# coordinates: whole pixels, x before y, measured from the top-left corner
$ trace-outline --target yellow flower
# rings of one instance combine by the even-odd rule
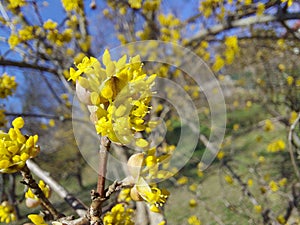
[[[3,223],[9,223],[16,220],[16,213],[13,207],[9,202],[5,201],[1,203],[0,208],[0,222]]]
[[[38,137],[37,135],[31,136],[25,136],[21,133],[20,129],[23,127],[24,123],[23,118],[19,117],[12,122],[14,128],[10,128],[8,133],[0,132],[0,172],[5,173],[13,173],[18,171],[23,168],[27,160],[27,159],[35,157],[39,152],[39,148],[36,144]]]
[[[253,180],[252,179],[248,179],[247,184],[249,187],[253,186]]]
[[[91,113],[96,118],[94,122],[97,133],[107,137],[112,141],[124,144],[132,143],[139,147],[144,148],[148,146],[148,142],[143,139],[134,137],[135,132],[145,131],[146,129],[153,128],[154,121],[144,121],[146,116],[151,111],[150,103],[153,92],[151,91],[156,75],[147,76],[142,69],[142,64],[139,56],[132,57],[127,64],[127,56],[125,55],[117,61],[112,61],[108,50],[105,51],[102,57],[102,62],[105,68],[102,67],[99,61],[95,58],[84,57],[81,63],[76,64],[77,70],[70,68],[70,79],[77,82],[78,88],[84,88],[89,94],[90,100],[88,104],[94,105],[94,109]]]
[[[43,192],[46,198],[49,198],[50,196],[50,188],[49,186],[45,184],[43,180],[40,180],[38,185]],[[34,194],[30,188],[29,188],[27,192],[25,194],[25,198],[28,198],[37,199],[39,198],[35,195]]]
[[[197,187],[198,187],[196,183],[194,183],[190,185],[189,188],[190,191],[195,192],[197,191]]]
[[[268,143],[267,150],[269,152],[274,152],[283,151],[285,148],[285,142],[281,139],[277,139],[279,140],[275,140],[269,144]]]
[[[221,150],[221,151],[218,152],[217,157],[220,161],[221,160],[224,158],[225,154],[225,152]]]
[[[281,0],[282,4],[283,3],[287,2],[287,6],[289,7],[293,4],[293,0]]]
[[[188,219],[188,224],[193,225],[201,225],[201,221],[196,217],[198,216],[192,215],[194,216],[190,216]]]
[[[261,213],[262,211],[262,206],[260,205],[256,205],[255,204],[254,209],[256,213]]]
[[[17,87],[17,83],[15,81],[15,77],[13,76],[9,76],[8,74],[4,73],[0,78],[0,98],[6,98],[8,96],[12,95],[14,91],[15,91]]]
[[[283,215],[281,214],[276,218],[279,223],[282,224],[286,224],[286,221]]]
[[[82,0],[61,0],[62,2],[62,4],[65,10],[68,11],[73,11],[71,10],[78,11],[83,5],[83,4]]]
[[[140,9],[142,7],[141,2],[142,4],[142,0],[128,0],[128,2],[131,8],[138,9]]]
[[[286,80],[289,87],[290,86],[293,84],[294,80],[295,79],[291,76],[287,76]]]
[[[45,219],[41,216],[36,214],[31,214],[27,216],[29,217],[28,218],[36,225],[49,225],[43,220]]]
[[[11,49],[14,49],[20,42],[20,41],[19,37],[15,34],[11,34],[8,40],[8,43]]]
[[[55,120],[54,119],[50,119],[49,121],[49,125],[50,127],[54,127],[55,125]]]
[[[296,120],[298,116],[298,113],[294,111],[293,111],[290,113],[289,124],[293,124]]]
[[[24,0],[9,0],[9,4],[8,7],[9,9],[13,9],[24,6],[25,4],[26,6],[26,1]]]
[[[177,181],[178,186],[179,185],[183,185],[188,183],[188,178],[185,176],[180,177]]]
[[[19,30],[18,33],[19,39],[22,41],[27,41],[33,39],[34,37],[33,27],[31,26],[25,26],[24,28]]]
[[[281,178],[283,179],[279,180],[278,184],[280,184],[278,185],[282,187],[285,186],[287,183],[287,178]]]
[[[57,27],[57,23],[53,21],[50,19],[48,19],[48,20],[44,22],[43,26],[45,30],[53,30]]]
[[[108,212],[104,215],[103,220],[104,225],[134,225],[133,218],[133,209],[127,208],[122,204],[118,203],[120,204],[117,204]]]
[[[271,120],[267,119],[265,122],[264,130],[266,131],[270,131],[274,130],[274,125]]]
[[[218,72],[220,70],[224,67],[225,63],[223,59],[220,55],[217,54],[215,58],[215,63],[213,64],[212,69],[214,72]]]
[[[240,127],[239,124],[234,124],[233,126],[233,130],[236,131],[238,131]]]
[[[269,188],[272,189],[270,190],[274,192],[278,191],[279,188],[277,183],[274,181],[270,181],[269,186]]]
[[[263,14],[265,10],[265,6],[264,3],[259,2],[257,5],[257,11],[256,12],[258,16],[264,15]]]
[[[225,181],[229,184],[233,184],[233,178],[229,175],[225,175],[224,180],[225,178]]]
[[[195,199],[190,199],[189,202],[189,206],[192,207],[196,207],[198,203],[197,202]]]

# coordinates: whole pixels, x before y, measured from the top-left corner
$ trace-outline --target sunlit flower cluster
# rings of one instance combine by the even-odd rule
[[[0,78],[0,98],[6,98],[8,96],[12,95],[14,91],[15,91],[17,87],[17,83],[15,81],[15,77],[13,76],[9,76],[8,74],[4,73]]]
[[[161,40],[166,41],[177,41],[180,39],[181,35],[179,29],[176,29],[176,27],[180,25],[181,21],[172,14],[171,14],[163,15],[165,14],[161,14],[158,16],[158,20],[161,26],[160,32],[161,34]]]
[[[111,211],[105,214],[103,220],[104,225],[132,225],[134,224],[133,219],[133,214],[134,210],[129,208],[127,208],[122,204],[116,204],[111,210]]]
[[[30,136],[26,136],[22,134],[20,130],[24,125],[24,121],[20,116],[12,122],[13,128],[10,128],[8,133],[3,133],[5,132],[0,131],[0,172],[5,173],[13,173],[18,171],[23,168],[27,160],[36,156],[39,152],[39,148],[36,144],[38,139],[38,135]]]
[[[188,220],[188,224],[191,225],[201,225],[201,221],[199,220],[197,216],[193,215],[189,217]]]
[[[73,11],[71,10],[78,11],[83,5],[83,1],[81,0],[61,0],[63,6],[66,11]]]
[[[15,9],[19,7],[21,7],[25,5],[26,5],[26,1],[24,0],[9,0],[8,3],[9,1],[8,8],[11,9]]]
[[[15,210],[11,204],[7,201],[3,201],[0,206],[0,222],[3,223],[9,223],[16,220],[16,214]]]
[[[279,140],[275,140],[269,144],[268,143],[267,150],[269,152],[276,152],[285,150],[285,142],[281,139],[277,139]]]
[[[147,76],[142,69],[142,64],[139,56],[132,57],[127,64],[127,58],[126,54],[117,61],[112,61],[108,49],[103,54],[102,62],[106,68],[102,68],[100,63],[96,58],[92,58],[85,57],[82,62],[76,65],[77,70],[70,68],[70,79],[77,81],[77,95],[82,102],[88,105],[91,113],[91,118],[95,125],[97,133],[107,137],[112,141],[124,144],[135,144],[139,147],[144,147],[148,146],[148,142],[144,139],[134,137],[134,133],[144,131],[147,127],[153,128],[157,124],[152,121],[146,121],[145,118],[150,112],[150,102],[153,92],[151,91],[156,75]],[[85,77],[80,75],[85,74]]]
[[[142,0],[128,0],[128,2],[131,8],[138,9],[142,7]]]

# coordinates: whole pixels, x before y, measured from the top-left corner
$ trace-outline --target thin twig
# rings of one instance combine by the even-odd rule
[[[300,113],[298,113],[298,115],[296,119],[290,127],[289,133],[288,136],[288,144],[289,152],[292,164],[296,175],[299,180],[300,180],[300,173],[297,165],[295,159],[293,149],[293,143],[292,145],[293,137],[293,133],[298,122],[299,122],[300,118]]]
[[[37,196],[40,200],[42,205],[45,209],[49,211],[49,212],[53,217],[54,220],[56,220],[64,216],[58,212],[52,204],[45,196],[43,192],[38,185],[35,180],[34,180],[28,167],[26,165],[22,168],[21,172],[23,179],[23,183],[29,187],[35,196]]]
[[[43,170],[35,163],[31,160],[28,160],[27,163],[28,168],[37,176],[41,179],[44,180],[47,185],[63,199],[74,209],[79,216],[83,216],[86,214],[87,210],[87,206],[84,205],[81,201],[71,194],[63,187],[50,176],[49,173]]]
[[[100,197],[105,198],[105,179],[107,167],[107,163],[108,153],[110,148],[111,142],[106,136],[102,136],[104,137],[101,137],[101,143],[99,153],[99,167],[98,176],[97,189],[98,194],[99,192]]]

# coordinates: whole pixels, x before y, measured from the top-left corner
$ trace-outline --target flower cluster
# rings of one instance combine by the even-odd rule
[[[285,148],[285,142],[281,139],[277,139],[279,140],[276,140],[270,143],[267,147],[267,151],[270,152],[274,152],[283,151]]]
[[[14,91],[15,91],[17,87],[17,83],[15,81],[15,77],[13,76],[9,76],[8,74],[4,73],[0,78],[0,98],[6,98],[8,96],[12,95]]]
[[[40,199],[34,194],[30,188],[29,188],[27,192],[25,194],[26,202],[26,206],[30,208],[32,208],[38,206],[40,203]],[[43,192],[46,198],[49,198],[51,193],[50,191],[50,187],[46,184],[45,184],[43,180],[40,180],[38,185],[39,187]]]
[[[12,122],[13,128],[10,128],[9,132],[7,133],[0,131],[0,172],[5,173],[13,173],[18,171],[24,167],[27,160],[36,156],[39,152],[39,148],[36,144],[38,139],[38,135],[30,136],[25,136],[21,133],[20,129],[24,126],[24,121],[20,116]]]
[[[148,128],[148,130],[155,127],[156,123],[152,121],[147,121],[146,118],[150,111],[150,102],[153,92],[151,91],[156,75],[147,76],[142,69],[142,64],[139,56],[132,57],[127,64],[127,58],[126,54],[117,61],[112,61],[108,50],[105,50],[102,59],[103,64],[106,68],[102,68],[100,62],[95,58],[84,57],[82,62],[76,65],[77,70],[70,68],[70,79],[77,81],[76,88],[78,99],[87,104],[91,114],[91,120],[94,122],[97,133],[103,136],[107,136],[112,141],[124,144],[134,144],[140,147],[148,147],[148,142],[144,139],[134,137],[134,133],[144,131]],[[85,77],[80,75],[85,74]]]
[[[133,225],[134,223],[132,218],[133,216],[133,209],[127,208],[122,204],[116,204],[111,210],[110,212],[106,213],[103,219],[103,221],[104,225]]]
[[[4,223],[9,223],[16,220],[16,213],[12,205],[8,202],[7,201],[3,201],[0,206],[0,221],[1,223],[6,222]]]
[[[66,11],[73,11],[71,10],[77,11],[81,8],[83,7],[83,1],[81,0],[61,0],[63,6]]]

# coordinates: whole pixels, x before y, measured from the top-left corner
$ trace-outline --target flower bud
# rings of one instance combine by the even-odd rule
[[[140,175],[140,171],[144,161],[144,154],[142,153],[137,153],[133,155],[128,159],[128,160],[127,164],[129,173],[133,176],[134,179],[138,179],[139,175]]]
[[[131,196],[132,200],[137,201],[143,201],[143,199],[140,194],[139,195],[137,188],[136,190],[136,186],[135,185],[132,189],[131,187],[130,194],[130,198]]]

